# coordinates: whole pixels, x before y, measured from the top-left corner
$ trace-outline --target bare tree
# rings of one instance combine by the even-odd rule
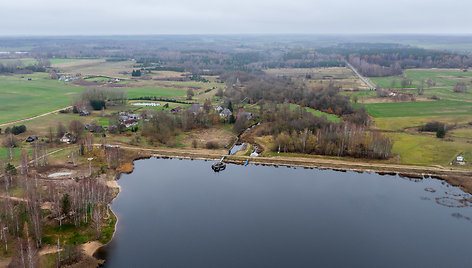
[[[81,121],[77,120],[73,120],[69,125],[69,131],[71,131],[76,137],[80,137],[84,130],[84,125]]]

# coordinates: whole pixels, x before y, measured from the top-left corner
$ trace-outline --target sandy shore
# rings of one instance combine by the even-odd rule
[[[97,241],[92,241],[86,243],[81,246],[84,253],[86,255],[90,257],[93,257],[93,255],[99,248],[103,246],[103,244]]]

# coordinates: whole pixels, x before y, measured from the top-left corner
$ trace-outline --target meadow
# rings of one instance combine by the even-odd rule
[[[48,74],[42,73],[36,73],[29,75],[24,75],[24,79],[21,75],[0,76],[0,123],[4,123],[31,117],[58,109],[71,105],[72,101],[84,88],[65,84],[56,80],[51,80]]]
[[[415,88],[421,86],[423,81],[430,79],[436,84],[431,87],[445,87],[452,88],[458,82],[464,82],[467,84],[471,85],[472,79],[472,72],[464,72],[458,69],[410,69],[404,71],[405,76],[412,81],[412,85],[406,86],[409,88]],[[369,79],[383,88],[402,88],[402,83],[401,85],[402,77],[400,76],[391,76],[389,77],[373,77]],[[424,87],[426,88],[428,87],[425,82]]]
[[[452,141],[445,139],[439,139],[433,136],[413,135],[405,133],[388,133],[394,144],[393,143],[392,153],[397,154],[400,158],[400,163],[404,164],[419,165],[437,165],[448,166],[453,159],[458,155],[462,153],[469,154],[472,152],[472,144],[462,141]],[[469,163],[468,166],[472,166]]]
[[[366,107],[366,111],[375,118],[380,117],[399,117],[422,116],[452,115],[472,115],[472,104],[468,102],[455,101],[451,100],[443,100],[439,101],[411,102],[383,103],[377,103],[355,104],[354,106],[358,107],[362,105]]]
[[[130,99],[142,97],[149,97],[147,96],[156,97],[181,97],[186,95],[187,91],[188,90],[182,89],[167,88],[155,87],[135,87],[131,88],[125,88],[128,93],[128,96]]]
[[[319,117],[324,116],[326,117],[328,121],[332,122],[337,123],[340,121],[340,118],[337,116],[333,114],[329,114],[318,110],[306,107],[303,107],[306,111],[311,113],[314,115]],[[301,106],[294,104],[290,104],[290,109],[292,110],[296,109]]]
[[[305,80],[311,86],[321,86],[326,85],[332,82],[336,85],[341,87],[346,90],[355,90],[353,89],[368,90],[367,86],[361,81],[355,75],[352,70],[346,67],[330,67],[328,68],[286,68],[268,69],[264,71],[268,74],[278,76],[283,76],[295,78],[301,78]]]

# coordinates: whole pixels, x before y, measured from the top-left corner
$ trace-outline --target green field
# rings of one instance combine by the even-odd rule
[[[455,124],[466,124],[472,121],[472,115],[440,115],[438,116],[419,116],[397,117],[379,117],[375,118],[375,124],[378,129],[390,131],[401,131],[407,128],[418,127],[424,125],[429,122],[435,122],[433,121],[441,122],[454,125]]]
[[[336,123],[340,121],[340,118],[337,116],[333,114],[330,114],[322,112],[321,111],[306,107],[302,107],[307,111],[313,114],[313,115],[321,117],[322,116],[326,116],[327,119],[332,122]],[[290,109],[293,110],[301,106],[295,104],[290,104]]]
[[[14,63],[19,61],[25,66],[33,65],[37,63],[37,61],[33,58],[20,58],[18,59],[0,59],[0,63],[3,64]]]
[[[447,100],[440,101],[414,102],[383,103],[356,104],[353,106],[357,107],[364,105],[370,116],[377,117],[400,117],[423,116],[452,115],[472,115],[472,103],[466,102]]]
[[[0,76],[0,123],[4,123],[31,117],[71,105],[72,99],[84,89],[81,87],[73,86],[49,79],[48,74],[42,73],[34,73],[36,74],[26,75],[22,79],[20,75],[6,76]],[[33,80],[28,81],[28,77]]]
[[[390,133],[388,134],[394,142],[392,153],[400,155],[400,161],[402,164],[429,165],[437,164],[446,166],[459,154],[463,152],[470,154],[472,151],[472,144],[464,142],[452,142],[434,137],[417,135],[411,135],[404,133]]]
[[[456,69],[412,69],[408,70],[405,70],[404,73],[408,79],[412,79],[412,85],[406,87],[415,88],[421,86],[423,81],[430,79],[437,84],[432,87],[447,87],[451,88],[455,86],[457,82],[464,82],[470,86],[472,86],[472,71],[466,72]],[[374,77],[369,79],[383,88],[392,88],[392,82],[394,82],[393,88],[400,88],[403,86],[401,85],[402,77],[400,76],[392,76],[390,77]],[[427,84],[425,82],[424,87],[427,88]]]
[[[133,88],[126,88],[127,92],[128,92],[128,96],[130,99],[142,97],[149,97],[147,96],[156,97],[180,97],[185,96],[187,91],[183,89],[164,88],[156,87],[137,87]]]
[[[51,64],[51,65],[58,64],[68,63],[72,62],[76,62],[81,60],[85,60],[84,59],[74,58],[53,58],[49,59],[49,60]]]

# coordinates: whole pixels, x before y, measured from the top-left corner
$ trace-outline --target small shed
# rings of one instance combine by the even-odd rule
[[[38,136],[34,135],[30,136],[26,139],[26,142],[33,142],[37,140],[38,140]]]

